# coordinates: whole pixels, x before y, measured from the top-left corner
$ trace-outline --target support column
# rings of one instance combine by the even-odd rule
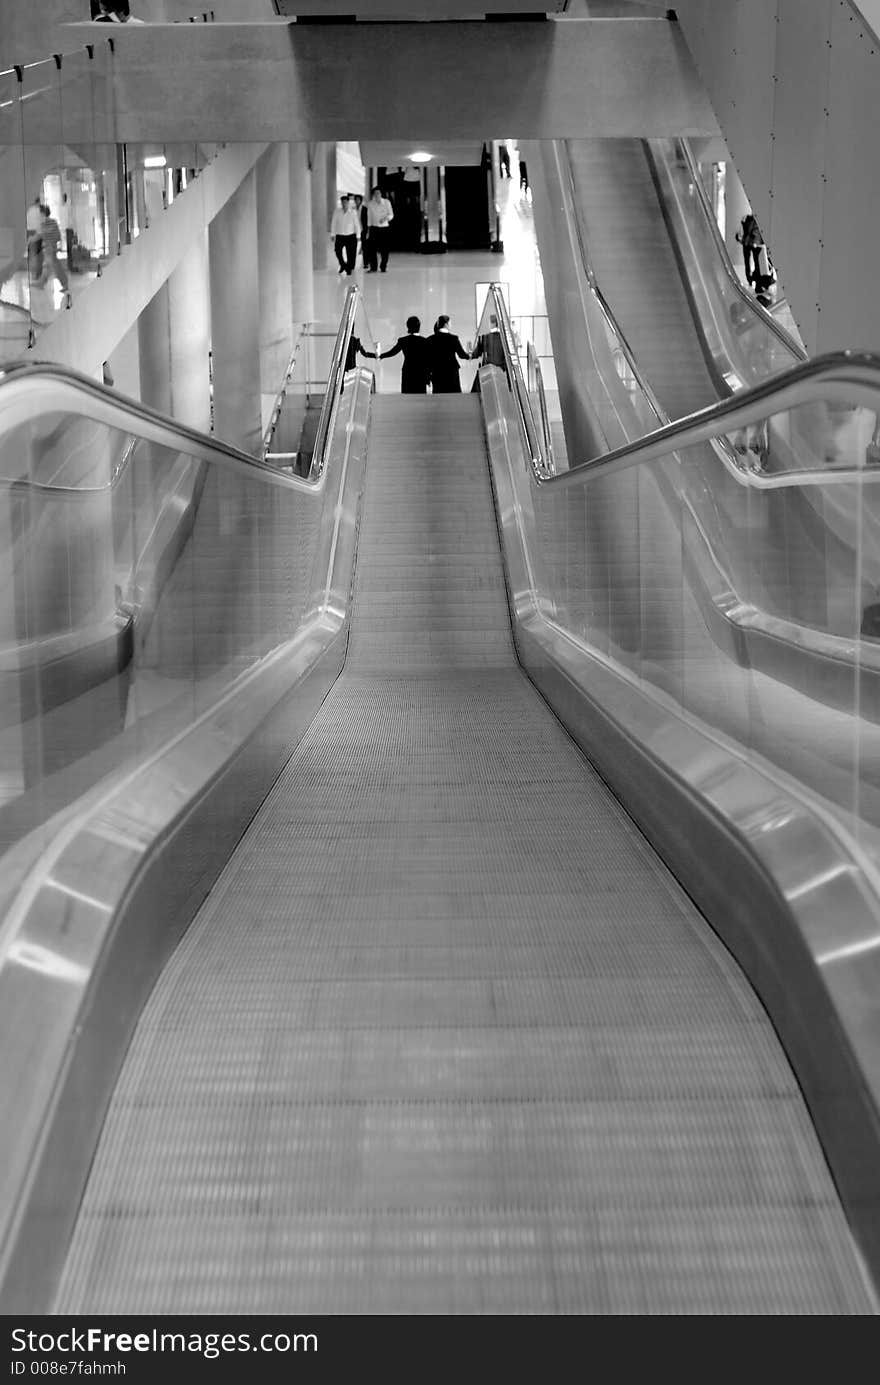
[[[140,315],[137,325],[137,351],[141,401],[149,406],[203,431],[208,431],[210,424],[210,405],[208,359],[210,336],[206,237],[200,236],[193,244],[170,278],[158,291]],[[115,387],[122,389],[124,384],[114,374]]]
[[[252,170],[209,226],[211,329],[214,381],[214,423],[216,435],[249,452],[257,453],[262,438],[259,357],[259,296],[256,171]]]
[[[326,163],[325,186],[326,201],[325,206],[325,231],[327,235],[327,243],[329,248],[329,229],[334,211],[339,203],[339,192],[337,188],[337,173],[336,146],[335,142],[327,142],[324,147]]]
[[[312,146],[311,189],[311,221],[313,268],[317,271],[327,269],[330,264],[329,219],[326,214],[328,192],[327,187],[327,167],[326,144],[320,142]],[[332,184],[335,189],[335,176]]]
[[[168,280],[168,300],[171,349],[171,390],[173,415],[181,421],[206,433],[210,427],[210,394],[209,361],[211,315],[210,311],[207,233],[202,233],[197,238]]]
[[[314,321],[314,294],[312,240],[312,183],[308,165],[308,145],[302,142],[289,144],[289,179],[290,201],[289,213],[291,286],[291,317],[294,324]]]
[[[168,282],[165,282],[140,314],[137,325],[140,386],[140,398],[144,404],[164,414],[172,414],[172,390],[171,337]]]
[[[284,376],[291,352],[291,273],[289,147],[286,143],[275,143],[268,148],[257,164],[257,199],[260,314],[260,368],[263,393],[274,396]]]

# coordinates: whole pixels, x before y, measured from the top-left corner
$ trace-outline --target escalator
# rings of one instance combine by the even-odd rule
[[[800,1094],[770,1025],[738,968],[515,664],[477,398],[380,398],[375,402],[347,664],[161,977],[136,1031],[106,1119],[54,1309],[56,1313],[409,1312],[863,1312],[871,1304],[838,1200]]]
[[[641,139],[579,139],[566,141],[578,204],[594,273],[645,376],[669,419],[681,418],[719,399],[717,388],[706,367],[677,262]]]
[[[878,1070],[866,1010],[875,958],[859,951],[877,917],[867,842],[818,810],[793,770],[777,776],[693,697],[707,649],[683,556],[692,534],[653,508],[651,466],[627,455],[555,476],[543,466],[500,291],[489,302],[504,327],[506,371],[483,366],[480,396],[372,397],[367,371],[342,372],[355,312],[351,294],[335,350],[322,444],[309,478],[283,476],[72,379],[52,383],[52,406],[181,451],[209,469],[187,540],[168,571],[143,640],[135,633],[123,718],[80,797],[56,798],[49,775],[24,787],[47,814],[2,860],[10,886],[0,936],[0,1048],[5,1060],[0,1127],[0,1301],[5,1309],[73,1313],[875,1312]],[[818,390],[837,388],[839,364],[655,445],[662,455]],[[47,408],[40,372],[0,385],[0,424]],[[880,397],[878,365],[844,384],[857,397]]]

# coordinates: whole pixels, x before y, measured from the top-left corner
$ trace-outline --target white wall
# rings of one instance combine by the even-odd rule
[[[812,353],[847,348],[880,350],[880,275],[877,268],[880,194],[880,42],[846,0],[698,0],[679,0],[675,10],[752,206],[761,225],[805,343]]]

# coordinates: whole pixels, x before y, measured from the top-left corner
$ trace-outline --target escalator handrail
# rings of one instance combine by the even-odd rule
[[[543,479],[555,475],[555,470],[552,453],[547,454],[542,445],[524,378],[502,286],[493,282],[489,287],[480,327],[490,305],[498,320],[508,382],[514,399],[522,438],[532,471]]]
[[[533,341],[529,341],[527,348],[527,360],[530,373],[534,375],[535,387],[538,397],[540,422],[543,446],[549,466],[554,473],[557,469],[556,464],[543,373],[538,354]]]
[[[360,291],[355,284],[348,288],[331,357],[326,388],[319,416],[309,477],[315,481],[319,480],[323,472],[328,438],[332,435],[337,406],[342,392],[345,363],[360,299]]]
[[[743,285],[732,263],[729,252],[714,215],[693,154],[688,141],[680,137],[675,142],[681,153],[694,187],[702,213],[715,243],[721,265],[732,287],[752,314],[758,317],[796,361],[801,362],[810,358],[805,350],[764,305],[759,302]]]
[[[223,440],[182,423],[67,366],[47,362],[14,364],[0,369],[0,425],[11,415],[10,427],[19,426],[38,414],[75,412],[124,433],[134,433],[164,447],[191,455],[201,460],[224,465],[274,484],[300,489],[312,487],[320,481],[320,474],[310,473],[308,477],[294,477]],[[21,479],[22,486],[29,484],[27,477]]]
[[[847,350],[815,357],[753,387],[661,427],[628,444],[584,462],[574,464],[569,470],[550,477],[530,469],[537,484],[561,486],[586,482],[602,475],[664,458],[689,447],[716,440],[723,435],[803,405],[831,400],[861,404],[880,412],[880,354]],[[818,485],[880,479],[880,471],[849,467],[825,467],[792,470],[776,474],[738,467],[735,474],[740,483],[760,489],[773,489],[796,485]]]

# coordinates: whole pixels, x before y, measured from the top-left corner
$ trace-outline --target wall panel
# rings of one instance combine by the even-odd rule
[[[826,351],[843,345],[880,351],[880,157],[880,48],[870,30],[853,19],[849,6],[834,5],[832,15],[828,106],[827,165],[823,213],[817,348]]]
[[[880,40],[848,0],[737,0],[736,5],[710,0],[681,0],[676,9],[683,34],[711,100],[733,160],[772,251],[776,268],[809,351],[817,352],[848,348],[880,350],[880,278],[876,264],[880,207]],[[725,13],[736,11],[737,35],[732,44]]]
[[[819,259],[821,248],[826,155],[829,15],[828,0],[779,0],[779,15],[776,72],[776,98],[772,129],[771,205],[768,219],[760,222],[774,255],[785,262],[777,265],[781,281],[796,309],[795,316],[805,341],[815,341],[819,301]]]

